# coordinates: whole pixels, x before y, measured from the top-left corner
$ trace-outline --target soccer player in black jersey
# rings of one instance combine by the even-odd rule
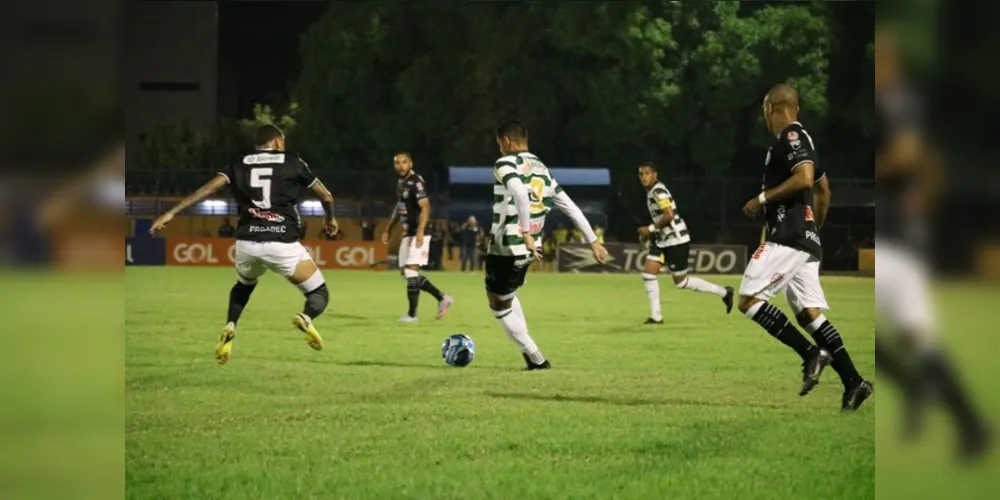
[[[913,438],[920,432],[926,405],[932,396],[938,398],[953,416],[959,430],[959,453],[965,458],[979,457],[991,446],[991,433],[973,405],[937,339],[937,328],[929,282],[931,278],[926,253],[927,224],[925,211],[934,198],[937,185],[935,155],[925,143],[916,100],[903,80],[894,39],[889,31],[880,28],[875,38],[876,160],[877,211],[876,216],[876,315],[884,329],[876,334],[876,366],[904,391],[906,414],[903,428],[905,437]]]
[[[744,205],[744,212],[753,218],[763,209],[766,217],[765,241],[755,252],[745,271],[740,289],[740,310],[781,342],[796,351],[803,361],[803,381],[800,395],[806,395],[819,381],[820,375],[827,364],[831,364],[840,377],[844,386],[841,410],[854,411],[873,393],[873,386],[859,375],[845,347],[840,334],[822,313],[828,306],[819,279],[819,264],[822,252],[813,206],[813,192],[818,164],[818,157],[811,138],[797,118],[799,108],[797,91],[789,85],[779,84],[772,88],[765,97],[763,107],[765,123],[775,139],[766,156],[762,192]],[[783,290],[799,324],[811,333],[816,345],[809,342],[781,311],[767,302]]]
[[[178,213],[213,194],[226,184],[230,185],[237,204],[239,218],[236,234],[236,266],[237,282],[230,291],[227,321],[215,350],[216,360],[223,365],[230,359],[238,321],[260,277],[269,269],[279,274],[299,288],[306,298],[303,312],[293,317],[293,324],[304,333],[308,345],[317,351],[323,349],[323,340],[312,322],[327,308],[328,290],[323,276],[308,252],[298,241],[303,237],[301,222],[297,207],[303,188],[307,188],[319,198],[325,210],[325,231],[335,235],[338,229],[333,210],[334,197],[297,155],[286,152],[284,134],[277,126],[263,125],[256,132],[254,150],[242,155],[199,189],[157,219],[150,229],[151,234],[162,230]]]
[[[398,254],[398,260],[401,271],[407,283],[408,314],[400,318],[400,322],[409,323],[416,322],[420,290],[430,293],[438,302],[436,318],[441,319],[453,303],[453,297],[443,293],[424,276],[420,274],[420,268],[428,264],[431,237],[425,234],[430,215],[431,206],[424,179],[413,171],[413,161],[409,152],[399,152],[393,157],[394,167],[399,177],[397,185],[397,202],[387,227],[382,235],[382,243],[388,244],[392,229],[397,222],[401,224],[403,232]]]

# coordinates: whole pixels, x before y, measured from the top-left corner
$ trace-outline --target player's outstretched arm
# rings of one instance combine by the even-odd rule
[[[553,200],[556,207],[560,209],[563,213],[570,217],[576,227],[582,231],[587,241],[591,246],[597,261],[603,264],[607,258],[607,250],[599,243],[598,238],[582,211],[569,196],[565,191],[560,190],[556,194]]]
[[[813,185],[813,200],[815,212],[815,221],[817,229],[821,229],[825,222],[829,207],[831,198],[831,193],[829,183],[827,177],[823,176]]]
[[[598,239],[589,222],[586,218],[582,211],[569,196],[565,191],[560,191],[553,197],[554,205],[571,219],[576,227],[583,233],[588,243],[595,243]]]
[[[155,220],[149,231],[151,235],[161,230],[179,213],[192,205],[201,201],[215,193],[223,186],[229,182],[228,178],[222,174],[218,174],[202,186],[196,191],[182,200],[182,201]]]
[[[324,228],[328,235],[333,236],[339,231],[339,227],[335,218],[335,200],[332,194],[321,181],[317,180],[310,185],[311,191],[318,197],[323,207],[325,213]]]

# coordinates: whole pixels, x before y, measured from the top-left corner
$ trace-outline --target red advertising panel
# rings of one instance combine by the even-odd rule
[[[322,269],[373,269],[386,261],[388,256],[387,246],[376,242],[362,241],[338,241],[304,240],[300,243],[309,251],[317,265]],[[221,238],[167,238],[166,261],[167,265],[184,266],[234,266],[235,262],[236,240]]]

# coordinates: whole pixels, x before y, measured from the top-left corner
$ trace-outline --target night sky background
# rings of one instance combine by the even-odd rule
[[[219,52],[220,80],[219,91],[220,115],[229,117],[250,116],[255,102],[286,102],[290,93],[290,88],[300,68],[299,45],[300,36],[327,10],[329,3],[325,1],[306,1],[292,0],[276,1],[231,0],[219,2]],[[260,71],[262,63],[267,65],[268,71]],[[233,110],[228,103],[236,103]]]

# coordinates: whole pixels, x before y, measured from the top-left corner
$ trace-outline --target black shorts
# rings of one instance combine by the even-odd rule
[[[657,247],[654,242],[650,242],[648,255],[657,260],[662,264],[666,264],[671,274],[683,274],[687,272],[689,267],[689,256],[690,244],[686,243],[665,247]]]
[[[508,295],[513,293],[525,283],[525,279],[532,260],[531,256],[523,256],[519,257],[507,256],[487,255],[485,265],[485,283],[487,291],[496,295]]]

